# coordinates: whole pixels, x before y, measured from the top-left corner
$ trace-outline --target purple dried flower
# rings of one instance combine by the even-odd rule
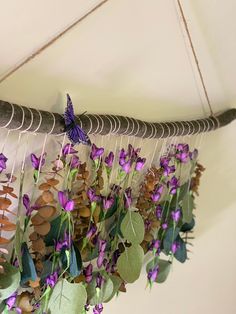
[[[174,242],[171,247],[171,250],[174,255],[179,248],[180,248],[180,244],[176,242]]]
[[[169,227],[168,226],[167,222],[164,222],[161,227],[162,227],[163,230],[165,230]]]
[[[137,161],[136,162],[135,170],[137,171],[141,171],[143,168],[146,161],[146,158],[144,158],[138,157]]]
[[[46,278],[46,284],[52,288],[56,285],[58,278],[58,274],[56,271],[50,275]]]
[[[137,148],[135,151],[134,147],[130,144],[128,146],[128,156],[133,160],[137,159],[138,157],[139,152],[140,154],[141,148]]]
[[[98,148],[95,144],[92,144],[91,152],[90,154],[90,158],[93,160],[95,160],[101,157],[104,152],[104,148],[100,147],[102,148]]]
[[[151,283],[155,281],[157,278],[158,273],[159,269],[159,267],[158,266],[154,267],[155,268],[149,270],[148,274],[147,278],[148,277],[149,282],[151,282]]]
[[[62,155],[65,156],[71,154],[76,154],[78,151],[73,148],[74,146],[73,144],[69,143],[67,143],[67,145],[66,143],[62,149]]]
[[[171,212],[171,216],[174,222],[177,223],[179,220],[181,216],[181,210],[180,209],[176,209],[176,210]]]
[[[73,154],[71,158],[70,165],[71,169],[75,169],[80,167],[81,163],[81,161],[80,161],[78,156],[74,155]]]
[[[190,151],[189,153],[189,145],[187,144],[178,144],[176,148],[177,150],[176,155],[175,153],[175,158],[182,163],[186,163],[188,160]]]
[[[72,241],[71,240],[71,236],[69,236],[69,234],[65,232],[64,237],[64,239],[62,240],[58,240],[55,245],[55,250],[56,252],[60,252],[63,249],[69,249],[71,246]]]
[[[96,288],[102,289],[101,288],[102,286],[105,281],[105,279],[99,272],[96,277]]]
[[[98,304],[94,306],[96,307],[93,308],[93,314],[101,314],[103,310],[103,305],[102,304]]]
[[[114,196],[109,195],[108,197],[103,197],[103,208],[106,210],[110,209],[113,205],[114,203]]]
[[[100,201],[101,197],[97,195],[96,194],[95,190],[93,188],[89,188],[87,191],[87,195],[90,201],[91,202],[95,202]]]
[[[162,212],[163,210],[161,205],[159,203],[156,208],[156,216],[158,220],[160,220],[162,216]]]
[[[151,198],[153,202],[158,202],[160,200],[164,187],[163,185],[158,185],[154,191],[151,196]]]
[[[126,189],[124,195],[124,205],[126,209],[127,207],[127,209],[131,206],[132,202],[132,191],[130,187]]]
[[[91,237],[92,237],[96,234],[97,230],[97,229],[96,225],[94,225],[92,224],[87,232],[86,237],[87,239],[91,239]]]
[[[107,243],[105,240],[99,239],[98,240],[98,248],[99,256],[98,254],[97,264],[98,268],[101,268],[102,267],[105,255],[105,251]]]
[[[159,240],[157,240],[153,239],[150,245],[150,249],[149,247],[150,250],[155,250],[153,249],[158,250],[159,249],[161,245],[161,241]]]
[[[122,170],[126,173],[128,174],[130,172],[132,164],[131,160],[129,160],[122,165]]]
[[[174,175],[167,183],[168,188],[172,188],[170,190],[170,194],[172,195],[176,194],[177,190],[177,189],[179,186],[179,181]]]
[[[8,310],[10,310],[14,307],[17,297],[17,292],[14,292],[11,296],[6,299],[5,302],[7,306]]]
[[[175,167],[174,165],[170,166],[169,167],[170,159],[169,157],[161,157],[160,159],[160,163],[161,169],[162,167],[164,171],[163,174],[165,176],[169,176],[170,174],[175,172]]]
[[[86,283],[90,283],[92,280],[93,265],[91,263],[84,269],[83,274],[84,274]]]
[[[3,153],[0,153],[0,174],[5,168],[6,170],[6,163],[8,159]]]
[[[60,191],[59,190],[58,195],[59,202],[61,206],[65,211],[70,212],[68,211],[73,211],[74,207],[75,204],[73,200],[69,200],[65,192]]]
[[[34,154],[32,152],[31,157],[31,161],[32,165],[35,170],[39,170],[40,165],[41,163],[41,167],[43,167],[45,163],[45,154],[42,154],[44,155],[38,157]]]
[[[169,166],[170,158],[166,157],[161,157],[160,160],[160,166],[163,168],[165,168]]]
[[[32,206],[30,204],[30,200],[28,195],[26,194],[24,194],[22,199],[23,203],[24,207],[25,205],[26,211],[26,216],[30,216],[33,210],[36,210],[40,207],[36,205]]]
[[[105,162],[107,166],[107,167],[111,168],[113,164],[114,158],[114,153],[111,151],[107,157],[105,158]]]

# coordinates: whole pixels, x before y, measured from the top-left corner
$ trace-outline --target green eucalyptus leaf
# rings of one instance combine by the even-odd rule
[[[116,294],[118,292],[122,282],[122,279],[120,277],[113,275],[111,275],[110,278],[112,280],[113,284],[113,290],[111,296],[105,301],[106,303],[110,301]]]
[[[7,263],[1,264],[4,268],[4,273],[0,274],[0,302],[7,298],[11,295],[18,289],[20,282],[20,274],[19,269],[6,262]]]
[[[159,257],[157,256],[155,256],[152,260],[148,262],[146,266],[146,269],[147,275],[149,271],[158,265],[158,263]]]
[[[23,243],[22,246],[22,267],[23,269],[21,275],[21,283],[22,285],[26,283],[26,282],[30,280],[34,281],[37,279],[37,275],[34,263],[31,255],[29,252],[28,247],[26,243]]]
[[[179,247],[174,255],[177,260],[182,263],[184,263],[185,262],[187,258],[187,254],[186,245],[182,238],[178,235],[177,239],[176,240],[177,244],[179,244]]]
[[[195,221],[193,217],[190,223],[184,223],[181,227],[181,232],[187,232],[191,231],[194,227],[195,225]]]
[[[158,262],[159,269],[158,274],[156,281],[158,283],[163,283],[167,278],[169,274],[171,268],[171,264],[170,262],[165,260],[159,259]]]
[[[123,235],[123,237],[133,244],[140,244],[143,240],[145,231],[144,222],[141,215],[138,212],[128,211],[125,216],[121,224],[121,231]]]
[[[82,260],[80,252],[78,248],[73,244],[72,244],[70,252],[70,263],[69,272],[72,277],[80,276],[78,275],[81,273],[82,265]]]
[[[190,193],[186,193],[182,201],[182,209],[183,219],[182,217],[183,223],[190,223],[192,221],[193,217],[194,201],[193,197]]]
[[[120,256],[118,259],[117,263],[118,271],[123,280],[129,283],[131,283],[135,281],[139,278],[142,267],[144,257],[144,253],[142,248],[140,245],[134,244],[128,248],[125,248],[125,250]]]
[[[20,226],[20,222],[18,221],[16,225],[15,242],[15,252],[18,262],[20,271],[22,271],[22,258],[21,245],[23,236],[23,232]]]
[[[56,285],[52,291],[51,297],[50,297],[48,306],[49,312],[47,313],[54,314],[65,313],[76,314],[81,313],[83,310],[87,300],[87,295],[85,287],[82,283],[70,283],[65,279],[61,279]]]
[[[5,313],[3,312],[6,306],[5,302],[0,303],[0,313]],[[1,302],[1,301],[0,301]]]
[[[172,227],[170,228],[166,231],[163,243],[164,249],[166,254],[167,254],[171,251],[171,247],[173,243],[177,237],[180,231],[180,228],[177,227],[175,228]]]
[[[44,241],[47,247],[48,246],[54,246],[55,244],[55,240],[62,238],[68,226],[68,222],[64,220],[62,223],[62,216],[58,216],[58,217],[51,221],[50,223],[51,227],[50,230],[46,236],[45,235]]]
[[[98,274],[98,272],[94,273],[94,275],[92,281],[88,284],[87,288],[87,292],[89,303],[90,305],[94,305],[106,302],[111,298],[113,291],[113,282],[107,273],[103,271],[103,272],[99,273],[105,278],[105,282],[102,285],[100,290],[97,290],[96,287],[96,274]]]

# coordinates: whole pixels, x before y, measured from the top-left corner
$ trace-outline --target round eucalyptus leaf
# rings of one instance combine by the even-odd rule
[[[87,299],[87,295],[86,290],[82,283],[76,284],[78,283],[70,283],[65,279],[59,281],[54,288],[51,295],[48,306],[49,312],[51,314],[68,313],[73,314],[77,314],[82,312],[86,303]]]
[[[186,245],[182,238],[178,235],[178,236],[176,240],[177,244],[178,242],[179,247],[174,255],[177,260],[182,263],[184,263],[186,261],[187,257],[187,252]]]
[[[171,264],[170,262],[165,260],[159,259],[158,262],[159,270],[156,281],[158,283],[163,283],[167,278],[169,274],[171,268]]]
[[[96,287],[96,274],[98,274],[98,272],[97,271],[93,277],[93,280],[88,284],[87,288],[87,292],[89,303],[90,305],[94,305],[106,302],[111,298],[113,291],[113,282],[107,273],[103,272],[101,272],[101,275],[105,278],[105,282],[102,285],[100,290],[97,290]]]
[[[184,197],[182,203],[182,205],[183,223],[190,223],[192,221],[193,217],[194,202],[193,197],[191,194],[187,193]]]
[[[113,275],[111,275],[110,278],[112,280],[113,284],[113,290],[111,296],[105,301],[106,303],[110,301],[115,295],[118,291],[122,282],[122,279],[120,277]]]
[[[139,245],[135,244],[130,247],[125,249],[125,250],[120,256],[117,263],[118,271],[123,280],[129,283],[133,283],[135,281],[139,278],[142,267],[144,257],[144,253],[142,247]]]
[[[121,231],[123,235],[123,237],[133,244],[140,244],[143,240],[145,231],[144,222],[141,215],[138,212],[128,211],[125,216],[121,224]]]
[[[0,302],[12,295],[17,289],[19,287],[20,281],[20,274],[19,269],[16,268],[8,263],[3,263],[5,264],[1,264],[4,268],[4,273],[0,274]]]
[[[180,231],[180,228],[176,227],[177,228],[170,227],[172,228],[169,228],[166,232],[163,243],[165,252],[167,254],[171,251],[171,247],[173,243],[177,237]]]

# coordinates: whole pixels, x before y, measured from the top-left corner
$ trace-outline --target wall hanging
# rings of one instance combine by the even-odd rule
[[[86,313],[91,308],[94,314],[102,313],[104,305],[117,295],[126,292],[128,285],[138,280],[144,264],[146,270],[147,282],[150,287],[166,280],[175,260],[184,263],[188,258],[188,251],[193,237],[195,200],[204,167],[198,162],[198,151],[205,133],[227,125],[236,118],[236,109],[231,109],[215,116],[210,105],[211,116],[196,120],[159,123],[151,123],[124,116],[86,114],[75,116],[71,99],[68,94],[65,115],[25,107],[0,100],[0,126],[1,130],[0,167],[0,313]],[[181,5],[180,11],[196,61],[196,55]],[[209,105],[209,99],[198,62],[196,62],[202,85]],[[13,73],[15,69],[9,72],[1,81]],[[27,58],[20,66],[24,65],[31,58]],[[41,50],[47,49],[48,43]]]

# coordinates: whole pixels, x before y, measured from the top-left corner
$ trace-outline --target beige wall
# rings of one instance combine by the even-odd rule
[[[0,98],[17,103],[59,112],[63,111],[66,92],[70,92],[74,100],[77,112],[89,112],[125,114],[153,121],[188,118],[205,115],[208,111],[196,73],[196,69],[192,70],[177,17],[173,0],[110,0],[106,5],[63,39],[13,76],[0,85]],[[125,314],[134,312],[138,314],[150,313],[169,314],[236,314],[235,298],[236,294],[236,248],[235,244],[236,234],[236,169],[235,165],[236,149],[235,143],[236,123],[207,135],[202,144],[200,156],[201,161],[207,169],[203,177],[196,215],[197,219],[193,252],[190,261],[183,265],[175,263],[172,273],[167,283],[156,287],[150,293],[145,288],[145,278],[143,274],[139,281],[128,288],[128,293],[105,307],[104,313]],[[218,111],[235,106],[236,91],[235,84],[236,79],[235,66],[236,45],[235,34],[236,24],[235,20],[236,2],[232,0],[221,1],[213,0],[183,1],[201,63],[214,110]],[[54,1],[43,0],[34,3],[30,0],[18,1],[0,1],[0,74],[12,67],[93,5],[99,1],[85,0]]]

